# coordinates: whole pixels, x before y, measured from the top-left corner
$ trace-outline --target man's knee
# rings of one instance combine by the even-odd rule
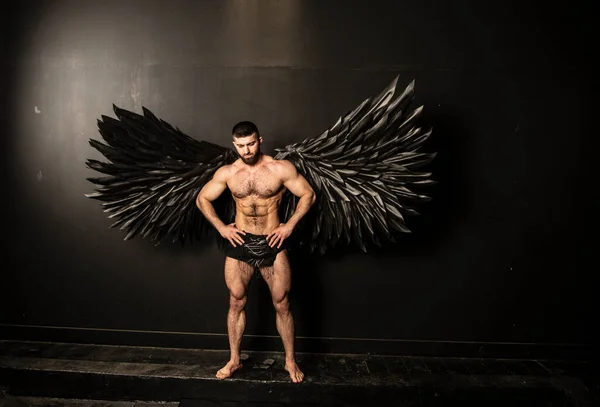
[[[289,314],[289,307],[290,309],[289,301],[287,293],[285,294],[280,296],[276,296],[273,298],[273,302],[275,310],[278,314],[285,315]]]
[[[239,311],[243,310],[246,304],[247,298],[247,296],[245,292],[237,292],[233,291],[231,292],[230,293],[230,309],[234,311]]]

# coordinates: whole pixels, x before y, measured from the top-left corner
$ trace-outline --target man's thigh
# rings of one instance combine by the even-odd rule
[[[243,297],[246,293],[250,280],[254,272],[254,267],[242,261],[228,257],[226,257],[225,260],[224,273],[226,286],[234,297],[239,298]]]
[[[263,278],[266,282],[271,292],[271,294],[275,303],[280,302],[289,293],[291,286],[291,269],[288,255],[286,249],[278,253],[273,265],[270,267],[261,267],[260,272]]]

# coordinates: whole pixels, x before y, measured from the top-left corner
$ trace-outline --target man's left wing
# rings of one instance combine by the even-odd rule
[[[336,124],[319,136],[277,150],[276,159],[285,159],[293,163],[314,189],[317,195],[316,203],[293,236],[300,244],[308,247],[310,252],[316,251],[321,254],[337,245],[354,243],[364,251],[373,243],[378,245],[384,241],[393,241],[392,231],[410,232],[405,221],[405,215],[417,214],[416,205],[429,200],[428,196],[416,192],[417,188],[432,184],[431,173],[415,171],[420,167],[428,163],[435,157],[435,153],[423,153],[418,151],[431,134],[431,130],[424,132],[415,124],[422,111],[422,107],[410,111],[409,106],[414,97],[414,80],[400,94],[396,77],[378,97],[368,99],[339,119]],[[281,210],[284,222],[293,214],[298,199],[287,191],[284,197]]]

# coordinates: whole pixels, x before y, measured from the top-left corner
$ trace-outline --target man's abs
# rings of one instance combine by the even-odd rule
[[[247,232],[260,235],[265,235],[269,233],[280,224],[279,215],[278,211],[281,199],[281,195],[268,198],[248,197],[241,199],[235,199],[236,203],[236,227]]]

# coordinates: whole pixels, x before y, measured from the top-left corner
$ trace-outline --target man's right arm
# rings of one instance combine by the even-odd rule
[[[227,187],[227,177],[229,170],[225,167],[220,167],[215,173],[212,179],[206,183],[199,193],[196,200],[196,204],[199,209],[207,220],[214,226],[217,231],[219,231],[225,226],[217,214],[212,203],[215,200],[224,192]]]
[[[231,242],[235,248],[235,242],[243,245],[243,239],[236,233],[240,232],[232,225],[225,225],[217,214],[212,203],[215,200],[224,192],[227,187],[227,182],[229,175],[229,167],[220,167],[215,173],[213,177],[200,191],[196,199],[196,205],[205,217],[222,236]]]

